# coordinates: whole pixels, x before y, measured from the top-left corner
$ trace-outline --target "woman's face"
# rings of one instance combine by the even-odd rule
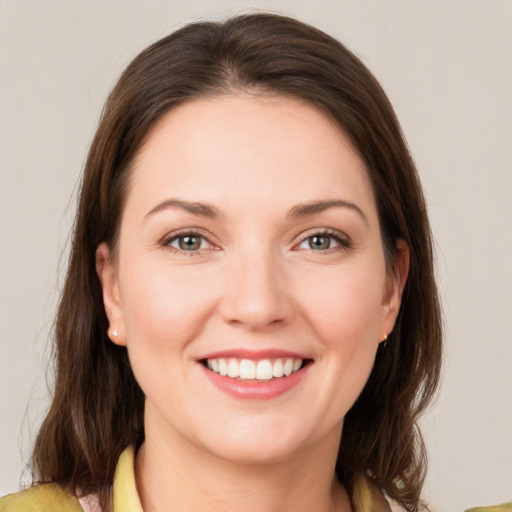
[[[240,94],[195,100],[168,113],[152,131],[135,161],[122,217],[117,259],[109,264],[107,246],[99,246],[97,260],[111,330],[119,331],[114,341],[127,347],[134,374],[146,397],[146,432],[158,439],[188,444],[227,460],[250,462],[277,461],[323,444],[337,445],[345,416],[367,381],[379,343],[391,329],[397,314],[404,278],[387,275],[375,201],[364,164],[341,131],[318,110],[291,99]],[[407,249],[401,249],[402,276],[406,275]]]

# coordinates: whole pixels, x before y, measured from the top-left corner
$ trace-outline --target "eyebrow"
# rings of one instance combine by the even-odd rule
[[[346,200],[339,199],[337,200],[332,200],[318,201],[296,205],[292,208],[288,214],[289,217],[295,218],[299,218],[316,214],[331,208],[347,208],[354,211],[363,219],[366,224],[368,224],[368,219],[362,210],[355,204]]]
[[[174,208],[179,208],[196,215],[214,219],[221,216],[221,212],[215,207],[207,203],[187,201],[175,198],[170,198],[160,203],[147,213],[145,217],[148,217],[163,210]]]
[[[368,224],[368,219],[362,210],[355,204],[349,201],[340,199],[336,200],[331,200],[317,201],[296,205],[288,212],[288,217],[295,218],[300,218],[313,215],[324,211],[331,208],[348,208],[354,211]],[[179,208],[193,214],[215,219],[221,216],[221,211],[214,206],[208,203],[187,201],[175,198],[170,198],[160,203],[146,214],[146,218],[165,209],[175,208]]]

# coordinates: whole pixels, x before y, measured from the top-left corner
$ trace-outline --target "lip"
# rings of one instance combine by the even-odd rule
[[[263,351],[241,350],[229,350],[216,352],[208,354],[197,360],[199,366],[211,383],[224,393],[230,396],[238,399],[259,400],[268,400],[276,398],[291,390],[297,386],[306,375],[309,369],[312,365],[313,360],[300,354],[292,352],[273,349]],[[229,358],[250,359],[254,360],[280,358],[291,358],[302,359],[308,362],[298,371],[289,375],[265,381],[246,381],[234,379],[227,376],[223,376],[208,369],[204,363],[205,359],[215,359],[218,358]]]
[[[202,361],[206,359],[227,358],[231,358],[255,360],[269,359],[288,358],[308,360],[312,359],[310,356],[294,352],[276,349],[260,350],[238,349],[229,349],[231,350],[226,350],[209,353],[197,358],[197,361]]]

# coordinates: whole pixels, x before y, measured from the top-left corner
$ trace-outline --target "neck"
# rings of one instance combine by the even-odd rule
[[[332,439],[326,439],[285,459],[268,463],[248,464],[224,460],[194,445],[176,433],[170,433],[165,442],[150,429],[146,430],[146,441],[137,454],[135,471],[140,498],[145,512],[162,512],[170,509],[177,512],[190,512],[200,510],[211,512],[221,511],[226,512],[242,510],[249,512],[349,512],[351,508],[348,495],[335,478],[335,463],[341,428],[337,433],[333,431]]]

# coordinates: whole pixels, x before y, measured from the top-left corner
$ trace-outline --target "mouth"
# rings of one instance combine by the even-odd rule
[[[237,399],[262,400],[273,399],[285,394],[295,388],[299,386],[309,372],[309,368],[313,365],[314,359],[308,357],[304,354],[277,349],[256,350],[238,349],[234,349],[205,354],[197,360],[205,375],[211,383],[221,391]]]
[[[312,359],[306,359],[295,357],[278,357],[257,359],[253,359],[230,357],[213,357],[200,360],[200,361],[206,369],[218,375],[239,381],[260,382],[267,382],[288,377],[298,372],[306,366],[312,363]]]

